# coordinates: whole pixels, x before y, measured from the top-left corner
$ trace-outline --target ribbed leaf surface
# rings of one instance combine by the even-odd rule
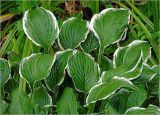
[[[1,87],[8,81],[10,74],[10,72],[9,63],[7,62],[8,61],[2,58],[0,58],[0,87]]]
[[[66,51],[62,51],[56,52],[55,57],[55,61],[52,67],[50,74],[46,79],[47,86],[52,90],[56,85],[60,85],[63,81],[64,80],[65,70],[68,62],[68,58],[72,55],[72,50],[64,50]]]
[[[91,56],[83,52],[76,51],[74,55],[69,59],[68,67],[68,71],[70,75],[70,76],[72,79],[76,88],[80,91],[84,92],[88,92],[91,88],[92,87],[98,82],[99,78],[99,66],[96,64]]]
[[[45,106],[49,106],[52,105],[52,99],[50,95],[48,93],[44,87],[40,87],[38,88],[34,91],[32,95],[32,99],[34,103],[39,105],[41,108],[42,109],[46,108],[45,107]]]
[[[28,97],[30,96],[26,96],[28,95],[24,92],[18,91],[20,90],[16,90],[12,93],[11,102],[11,103],[9,107],[9,113],[12,114],[33,114],[33,110],[30,98]]]
[[[96,14],[92,17],[90,25],[91,31],[93,31],[95,35],[99,40],[100,44],[103,49],[107,46],[121,39],[122,36],[125,30],[129,20],[129,11],[124,9],[117,9],[113,8],[109,8],[102,11],[98,14]]]
[[[65,88],[61,97],[57,104],[57,109],[55,110],[59,113],[57,114],[78,114],[77,110],[78,112],[79,103],[77,101],[76,96],[73,89],[71,88],[67,88],[69,87]]]
[[[59,30],[56,18],[55,17],[52,12],[48,11],[50,10],[45,10],[45,9],[41,7],[37,7],[36,9],[29,10],[25,12],[23,19],[23,28],[25,33],[29,39],[33,41],[36,45],[45,47],[46,48],[50,47],[58,36],[59,32]]]
[[[101,83],[95,86],[90,90],[86,100],[86,104],[89,105],[90,103],[94,103],[98,100],[105,99],[112,95],[116,90],[122,87],[126,87],[135,88],[135,87],[130,81],[125,78],[121,78],[115,77],[114,78],[112,81],[104,83]]]
[[[141,73],[142,69],[142,57],[139,57],[138,63],[136,59],[134,62],[135,63],[129,64],[131,63],[120,65],[120,66],[108,71],[103,72],[102,77],[102,82],[108,82],[115,76],[128,78],[130,80],[137,78]]]
[[[51,69],[53,62],[53,56],[48,54],[33,54],[30,56],[25,58],[21,61],[20,65],[19,69],[20,67],[19,73],[20,71],[20,76],[27,80],[31,86],[32,87],[35,82],[43,79],[48,76],[51,70]]]
[[[98,48],[99,45],[97,37],[95,36],[93,32],[89,32],[85,41],[81,43],[81,46],[84,51],[88,53],[89,53],[97,48]]]
[[[147,93],[145,89],[144,90],[144,86],[143,88],[142,86],[138,88],[131,93],[128,98],[127,105],[128,108],[132,107],[136,107],[134,106],[139,107],[144,103],[144,102],[147,98]]]
[[[159,115],[160,111],[160,109],[157,107],[152,105],[148,105],[150,106],[146,108],[134,107],[133,107],[129,109],[125,112],[125,115]]]
[[[142,51],[143,55],[143,62],[146,62],[150,56],[151,52],[149,44],[145,41],[140,40],[136,40],[134,41],[127,46],[119,48],[115,51],[114,56],[113,62],[115,67],[117,67],[124,64],[135,63],[135,61],[136,59],[138,63],[138,60],[137,60],[139,56],[139,55]]]
[[[87,27],[87,22],[74,17],[73,18],[69,18],[67,21],[63,22],[63,23],[59,36],[59,45],[62,47],[60,48],[67,49],[73,49],[79,46],[81,42],[85,40],[88,30]]]

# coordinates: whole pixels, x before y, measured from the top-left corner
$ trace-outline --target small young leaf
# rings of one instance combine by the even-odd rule
[[[0,58],[0,88],[7,82],[10,76],[10,74],[11,72],[10,73],[9,63],[7,62],[8,61],[2,58]]]
[[[99,71],[99,66],[96,64],[91,56],[83,52],[76,51],[74,52],[75,54],[71,57],[70,58],[68,64],[68,71],[70,75],[70,76],[72,79],[76,88],[80,91],[84,92],[88,92],[91,88],[92,87],[98,82],[99,78],[100,70]]]
[[[34,91],[32,95],[32,99],[34,103],[39,105],[41,109],[44,109],[45,111],[45,107],[49,105],[52,105],[52,99],[50,95],[49,95],[44,87],[40,87],[38,88]]]
[[[61,51],[56,53],[55,56],[55,61],[52,67],[50,74],[46,79],[47,86],[52,90],[56,85],[59,85],[63,82],[65,74],[65,70],[68,62],[68,58],[72,55],[72,50],[64,50],[66,51]]]
[[[25,92],[22,92],[18,90],[16,90],[12,93],[11,102],[11,103],[9,107],[9,114],[33,114],[33,110],[30,98],[29,97]]]
[[[57,114],[78,114],[78,112],[77,112],[79,107],[79,103],[77,101],[76,96],[73,89],[68,87],[66,88],[65,88],[61,97],[57,104],[57,109],[55,110],[59,113]]]
[[[99,47],[98,39],[96,37],[93,32],[89,32],[85,41],[81,43],[81,46],[83,50],[87,53],[89,53]]]
[[[107,46],[114,43],[115,42],[120,40],[122,36],[125,31],[127,25],[129,21],[129,16],[130,14],[128,10],[122,9],[109,8],[102,11],[98,14],[95,14],[92,18],[90,24],[91,31],[93,31],[95,35],[99,40],[99,42],[101,46],[103,49]]]
[[[28,81],[31,86],[32,87],[36,81],[42,80],[43,79],[48,76],[51,70],[52,65],[54,61],[53,60],[53,56],[48,54],[32,54],[32,55],[23,59],[20,64],[19,70],[20,76]]]
[[[53,44],[55,40],[58,36],[59,32],[59,30],[56,18],[51,11],[45,9],[41,7],[37,7],[36,9],[31,9],[25,12],[23,19],[23,28],[25,33],[29,39],[33,41],[33,43],[34,43],[39,46],[44,46],[42,47],[48,48]]]
[[[139,115],[137,114],[142,115],[159,115],[160,111],[160,109],[157,107],[152,105],[148,105],[150,106],[146,108],[135,107],[129,108],[125,113],[125,115]]]
[[[135,87],[128,79],[121,77],[122,78],[116,77],[114,77],[110,82],[102,83],[99,84],[91,88],[91,90],[90,90],[86,100],[86,105],[89,105],[90,103],[94,103],[98,100],[105,99],[109,97],[114,93],[115,93],[116,90],[122,87],[124,87],[135,88]]]
[[[63,24],[60,32],[58,42],[59,40],[59,46],[60,44],[61,48],[66,49],[73,49],[79,46],[82,41],[84,41],[88,32],[87,23],[86,21],[73,17],[74,18],[69,18],[67,21],[63,22]]]

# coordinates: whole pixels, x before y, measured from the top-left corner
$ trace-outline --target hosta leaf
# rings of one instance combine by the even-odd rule
[[[130,92],[126,89],[123,88],[117,91],[117,92],[112,95],[114,96],[111,96],[111,97],[107,99],[107,103],[108,101],[110,105],[120,114],[122,114],[126,111],[127,107],[126,108],[127,104],[127,101],[129,93]]]
[[[146,62],[150,56],[151,52],[149,44],[146,41],[136,40],[134,41],[127,46],[118,48],[115,52],[114,54],[114,58],[113,61],[114,67],[117,67],[121,65],[126,64],[136,63],[135,60],[137,60],[138,63],[138,60],[136,59],[140,59],[138,58],[140,53],[142,52],[143,54],[143,62]]]
[[[73,56],[69,59],[68,66],[68,71],[70,75],[70,76],[72,79],[76,88],[80,91],[84,92],[88,92],[91,88],[92,87],[98,82],[99,78],[99,66],[96,64],[91,56],[83,52],[75,51]]]
[[[10,72],[9,63],[7,62],[8,61],[2,58],[0,58],[0,88],[8,81],[10,74]]]
[[[111,60],[104,56],[102,56],[102,61],[103,65],[102,63],[100,67],[102,72],[105,71],[107,71],[113,69],[113,65]]]
[[[72,50],[64,50],[66,51],[61,51],[56,53],[55,56],[55,61],[52,67],[50,74],[46,79],[47,86],[52,90],[56,85],[59,85],[63,82],[65,74],[65,70],[68,62],[68,58],[72,55]]]
[[[143,88],[145,87],[140,86],[142,87],[139,87],[130,94],[128,98],[127,105],[128,108],[133,107],[140,107],[144,102],[147,98],[147,93],[145,89]]]
[[[99,46],[98,40],[94,34],[93,32],[89,32],[85,41],[81,43],[81,46],[84,51],[88,53],[89,53],[94,50]]]
[[[19,69],[20,75],[20,76],[28,81],[31,86],[32,87],[35,82],[43,79],[48,76],[51,70],[51,69],[53,62],[53,56],[48,54],[33,54],[30,56],[25,58],[21,61]]]
[[[90,88],[92,89],[90,90],[86,100],[86,104],[89,105],[90,103],[94,103],[98,100],[105,99],[109,97],[114,93],[115,93],[116,90],[122,87],[124,87],[135,88],[135,87],[130,81],[125,78],[121,77],[122,78],[114,77],[110,82],[102,83],[99,84],[94,86],[95,87]]]
[[[59,30],[57,22],[55,17],[52,12],[48,11],[50,10],[45,10],[45,9],[41,7],[37,7],[36,9],[32,9],[25,12],[23,19],[23,28],[25,33],[29,39],[33,41],[36,45],[45,47],[46,48],[50,47],[58,36],[59,32]]]
[[[9,107],[9,113],[12,114],[33,114],[33,110],[30,98],[28,97],[30,96],[26,96],[28,95],[24,92],[18,91],[20,90],[16,90],[12,93],[11,102],[11,103]]]
[[[129,16],[130,14],[128,10],[122,9],[109,8],[102,11],[98,14],[95,14],[92,18],[90,24],[91,31],[93,31],[95,35],[99,40],[100,44],[103,49],[107,46],[108,46],[113,43],[121,39],[122,36],[125,30],[129,20]]]
[[[2,100],[0,100],[0,114],[3,114],[7,111],[9,104]]]
[[[41,108],[41,109],[45,109],[46,106],[48,106],[52,105],[52,99],[50,95],[49,95],[44,87],[40,87],[38,88],[34,91],[32,95],[32,99],[34,103],[39,105]]]
[[[59,45],[62,47],[60,48],[67,49],[73,49],[79,46],[81,42],[85,40],[88,30],[87,27],[87,22],[83,20],[73,17],[74,18],[69,18],[67,21],[63,22],[63,23],[59,36]]]
[[[126,64],[120,65],[120,66],[108,71],[103,72],[102,75],[102,82],[108,82],[115,76],[128,78],[130,80],[137,78],[141,73],[142,69],[142,60],[141,58],[143,57],[139,57],[138,64],[136,59],[135,63],[130,64]]]
[[[139,115],[137,114],[142,115],[159,115],[160,111],[160,109],[158,107],[151,105],[150,106],[146,108],[134,107],[128,109],[125,113],[125,115],[131,115],[129,114],[135,115]]]
[[[152,69],[152,68],[147,65],[144,65],[143,68],[141,75],[137,78],[132,81],[134,84],[141,84],[151,80],[156,74],[157,73],[153,70]]]
[[[65,88],[62,95],[57,104],[57,109],[55,110],[59,113],[57,114],[78,114],[78,112],[77,112],[79,107],[79,103],[77,101],[76,96],[73,89],[68,87],[66,88]]]

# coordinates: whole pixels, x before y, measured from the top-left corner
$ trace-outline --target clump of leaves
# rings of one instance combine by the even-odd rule
[[[105,9],[98,14],[95,14],[92,18],[90,22],[82,19],[82,17],[73,17],[63,22],[62,26],[59,30],[59,27],[56,18],[52,12],[41,7],[36,7],[25,12],[22,23],[24,32],[27,36],[24,46],[22,57],[16,56],[21,61],[13,60],[0,58],[0,77],[1,99],[0,103],[1,107],[1,114],[7,113],[12,114],[90,114],[94,113],[113,114],[159,114],[160,110],[156,105],[156,103],[151,102],[152,98],[158,99],[158,82],[155,81],[159,79],[158,66],[150,67],[147,63],[151,53],[151,47],[147,41],[139,40],[135,40],[123,47],[118,47],[110,59],[105,54],[104,50],[111,46],[119,43],[124,38],[130,18],[130,11],[126,9],[111,8]],[[11,91],[7,90],[9,81],[14,86]],[[11,63],[16,62],[17,66],[12,66]],[[54,48],[55,45],[60,48]],[[11,73],[12,70],[14,74]]]

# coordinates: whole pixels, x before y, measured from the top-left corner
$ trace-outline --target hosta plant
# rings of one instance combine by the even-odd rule
[[[100,13],[94,15],[90,21],[86,21],[80,16],[70,18],[62,23],[61,27],[59,27],[56,17],[52,12],[41,7],[37,7],[27,10],[24,14],[22,21],[23,30],[27,38],[24,44],[24,49],[21,56],[13,50],[12,54],[8,59],[0,58],[0,86],[1,90],[0,103],[1,107],[0,112],[2,114],[90,114],[94,113],[101,114],[151,114],[158,115],[160,111],[159,107],[157,107],[159,78],[159,65],[155,65],[151,67],[148,63],[151,55],[151,46],[147,41],[141,40],[134,40],[129,43],[122,46],[117,45],[114,53],[108,56],[105,51],[114,45],[119,44],[122,40],[126,39],[127,30],[130,20],[131,10],[120,8],[110,8],[102,10]],[[152,102],[153,99],[157,101]]]

